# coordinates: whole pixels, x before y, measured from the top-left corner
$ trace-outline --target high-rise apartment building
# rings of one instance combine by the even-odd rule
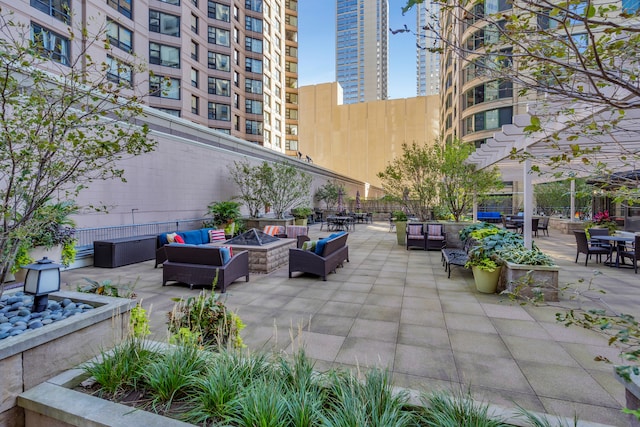
[[[513,3],[505,0],[487,0],[474,4],[472,11],[463,13],[461,8],[440,15],[441,29],[446,46],[459,46],[458,52],[445,46],[441,68],[441,134],[444,140],[448,142],[455,138],[480,146],[505,124],[511,124],[513,115],[519,113],[518,108],[525,109],[525,105],[518,104],[518,96],[511,81],[493,78],[486,72],[486,67],[480,61],[485,53],[485,38],[497,37],[498,31],[491,25],[483,25],[485,13],[509,12]],[[511,48],[505,45],[502,54],[510,57]],[[464,58],[459,54],[464,51]]]
[[[437,22],[439,18],[439,4],[431,0],[425,0],[424,3],[416,5],[417,11],[416,17],[417,25],[416,31],[417,79],[417,96],[435,95],[439,93],[440,87],[440,53],[428,50],[439,47],[439,43],[437,35],[433,28],[437,28]]]
[[[0,0],[3,13],[14,11],[12,19],[31,27],[31,37],[52,53],[52,60],[67,64],[80,50],[75,40],[69,37],[68,26],[76,30],[87,27],[91,35],[103,30],[113,49],[103,49],[100,42],[90,53],[95,60],[108,63],[107,77],[115,82],[123,82],[144,96],[144,102],[162,111],[283,153],[287,147],[297,151],[297,0],[82,0]],[[148,66],[146,71],[135,72],[132,63],[141,63]]]
[[[336,78],[343,90],[343,100],[345,104],[380,100],[384,100],[388,98],[387,82],[388,78],[388,0],[337,0],[336,19]]]

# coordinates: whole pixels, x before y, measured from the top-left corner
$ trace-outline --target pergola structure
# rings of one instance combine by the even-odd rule
[[[523,181],[524,207],[524,228],[525,246],[531,248],[531,220],[533,208],[533,184],[640,169],[640,109],[632,109],[622,112],[603,105],[597,106],[574,102],[569,110],[567,103],[557,102],[551,105],[547,102],[533,102],[528,105],[526,114],[514,116],[512,124],[506,125],[466,160],[481,169],[498,166],[504,180]],[[540,122],[539,130],[530,131],[533,117]],[[575,209],[572,196],[572,218]],[[580,148],[580,154],[576,154],[576,147]],[[589,130],[578,133],[581,128]]]

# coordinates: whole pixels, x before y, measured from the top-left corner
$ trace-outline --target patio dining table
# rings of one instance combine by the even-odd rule
[[[329,230],[340,231],[348,231],[351,226],[355,227],[355,223],[352,217],[348,216],[327,216],[327,225]]]
[[[633,266],[625,264],[623,259],[621,264],[619,252],[626,250],[626,243],[634,242],[635,237],[627,236],[605,235],[601,236],[595,235],[597,236],[589,236],[593,240],[597,240],[605,242],[610,242],[615,244],[616,257],[614,262],[611,260],[612,256],[611,252],[607,260],[609,261],[605,260],[604,264],[613,267],[620,268],[623,266],[631,268],[635,268]]]

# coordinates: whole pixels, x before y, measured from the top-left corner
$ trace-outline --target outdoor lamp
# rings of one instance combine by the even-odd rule
[[[34,295],[34,300],[32,312],[40,312],[46,309],[48,302],[48,293],[60,291],[60,269],[61,265],[53,263],[50,259],[44,257],[36,262],[23,267],[27,270],[24,286],[24,292],[28,294]]]

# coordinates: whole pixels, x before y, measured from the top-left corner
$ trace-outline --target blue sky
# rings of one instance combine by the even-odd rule
[[[299,86],[331,82],[335,81],[335,0],[298,0],[299,80]],[[389,36],[389,73],[388,86],[390,99],[416,97],[416,60],[415,37],[412,33],[403,33]],[[416,19],[415,7],[403,16],[400,8],[406,4],[406,0],[389,0],[389,22],[390,28],[395,29],[402,28],[405,24],[414,31]]]

